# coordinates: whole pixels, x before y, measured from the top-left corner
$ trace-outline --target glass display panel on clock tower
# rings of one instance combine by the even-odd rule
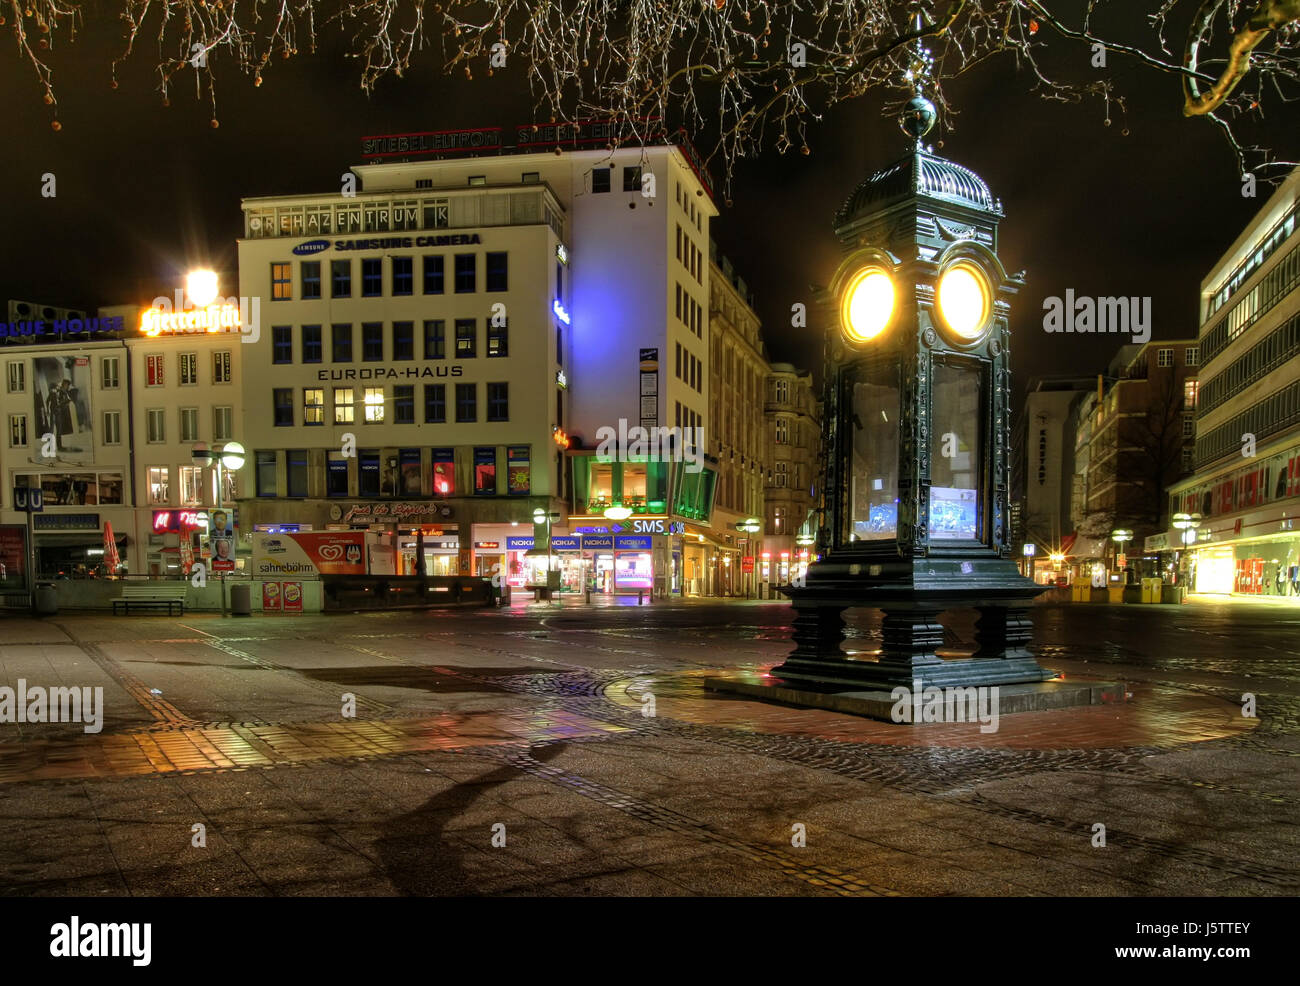
[[[930,472],[929,537],[931,542],[982,542],[986,540],[983,520],[986,501],[982,473],[982,410],[984,406],[984,371],[978,364],[935,361],[932,373],[932,410]]]
[[[891,541],[896,538],[898,517],[899,421],[900,395],[898,366],[892,361],[876,361],[864,365],[848,378],[845,395],[849,410],[844,420],[845,440],[848,447],[847,498],[842,543]]]

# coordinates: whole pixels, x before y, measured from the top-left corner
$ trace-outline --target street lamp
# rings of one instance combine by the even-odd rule
[[[759,533],[762,528],[761,522],[756,518],[748,518],[736,524],[737,530],[751,536],[745,539],[746,547],[752,559],[751,568],[749,579],[745,581],[745,599],[749,598],[751,585],[756,585],[758,578],[758,554],[753,545],[755,540],[752,536]],[[742,567],[742,580],[745,573]]]
[[[1190,548],[1197,540],[1197,531],[1202,521],[1202,516],[1198,513],[1189,513],[1181,512],[1173,515],[1172,522],[1174,527],[1181,531],[1181,541],[1183,548],[1181,557],[1183,573],[1188,572],[1187,555]],[[1188,581],[1188,577],[1185,573],[1184,582]]]
[[[1128,529],[1116,529],[1112,531],[1111,538],[1116,544],[1116,554],[1115,563],[1118,568],[1118,555],[1123,553],[1123,547],[1126,542],[1133,539],[1133,531]]]
[[[557,588],[559,586],[552,586],[552,561],[551,538],[552,523],[560,517],[559,512],[549,511],[539,506],[533,513],[533,519],[535,527],[545,524],[546,538],[547,577],[546,581],[547,589]]]
[[[188,273],[186,280],[186,293],[189,301],[197,308],[206,308],[214,302],[218,296],[218,275],[213,271],[205,269],[197,269]]]
[[[239,442],[226,442],[220,449],[212,449],[204,442],[198,442],[192,448],[192,463],[201,468],[211,465],[214,469],[217,488],[215,501],[217,511],[224,511],[225,485],[223,470],[237,471],[244,466],[245,458],[245,449]],[[221,537],[220,541],[229,543],[230,558],[226,559],[217,558],[217,539],[212,536],[214,532],[210,528],[209,539],[213,547],[213,554],[211,560],[213,571],[220,571],[221,595],[221,612],[224,617],[228,613],[224,572],[234,567],[235,547],[233,540],[233,522],[230,527],[232,538]]]

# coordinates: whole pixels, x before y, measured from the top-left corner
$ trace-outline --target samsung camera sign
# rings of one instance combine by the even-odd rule
[[[312,255],[329,249],[330,241],[323,239],[316,239],[299,244],[292,249],[292,253],[296,255],[303,256]]]
[[[341,252],[352,251],[390,249],[402,249],[480,244],[482,242],[479,233],[462,234],[427,235],[415,237],[387,237],[354,239],[330,241],[325,239],[316,239],[304,242],[292,248],[292,253],[301,256],[312,255],[331,249]]]

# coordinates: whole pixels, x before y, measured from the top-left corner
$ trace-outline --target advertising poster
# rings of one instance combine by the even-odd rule
[[[527,495],[531,492],[530,459],[530,446],[507,446],[507,482],[509,495]]]
[[[211,567],[214,572],[233,571],[235,567],[235,549],[233,517],[230,511],[222,509],[212,511],[209,532],[209,550],[211,557]]]
[[[53,434],[56,452],[68,452],[88,457],[93,450],[90,396],[92,391],[91,362],[89,355],[33,358],[32,375],[35,430],[34,440],[39,443],[44,435]]]
[[[262,612],[277,612],[281,610],[282,595],[280,582],[264,582],[262,586]]]
[[[281,586],[283,603],[283,611],[287,613],[303,613],[303,589],[302,582],[283,582]]]
[[[286,576],[302,576],[313,578],[323,574],[366,574],[365,545],[366,532],[341,532],[255,533],[253,537],[252,573],[255,578],[270,579]]]
[[[0,588],[9,589],[22,589],[26,583],[26,529],[19,525],[0,525]]]

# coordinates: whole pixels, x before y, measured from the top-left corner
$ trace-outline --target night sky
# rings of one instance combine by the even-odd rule
[[[109,87],[109,62],[118,45],[114,23],[102,12],[72,44],[60,37],[53,55],[62,131],[55,134],[32,71],[18,60],[11,40],[0,49],[0,91],[6,95],[6,151],[0,158],[0,176],[8,190],[0,296],[74,307],[145,301],[177,284],[179,273],[198,263],[233,271],[242,197],[337,190],[341,172],[360,162],[360,137],[371,134],[515,124],[535,119],[517,70],[469,81],[442,76],[431,52],[404,80],[387,80],[369,97],[358,87],[357,64],[336,47],[274,65],[260,89],[228,67],[220,73],[219,128],[212,129],[207,98],[196,99],[192,82],[173,91],[171,108],[162,108],[147,44],[119,74],[119,89]],[[1013,369],[1021,386],[1034,374],[1099,372],[1120,342],[1118,337],[1048,336],[1041,328],[1043,298],[1073,288],[1078,295],[1152,295],[1155,339],[1196,335],[1199,281],[1270,193],[1264,184],[1255,200],[1242,198],[1234,159],[1209,123],[1183,119],[1177,79],[1126,66],[1112,54],[1113,73],[1130,99],[1128,113],[1106,128],[1100,104],[1060,105],[1029,94],[1032,82],[1009,58],[988,63],[947,89],[959,114],[938,152],[978,171],[1005,206],[999,253],[1008,271],[1027,269],[1029,283],[1013,315]],[[756,290],[771,358],[815,368],[820,346],[788,324],[791,304],[809,300],[807,284],[826,282],[838,259],[830,218],[863,176],[900,156],[907,146],[894,121],[881,118],[879,100],[870,97],[840,106],[809,132],[810,156],[767,154],[739,164],[729,208],[714,223],[714,238]],[[1076,78],[1089,71],[1087,50],[1053,39],[1049,60]],[[1273,146],[1294,156],[1295,111],[1290,118],[1269,120]],[[41,174],[57,175],[57,198],[41,197]]]

